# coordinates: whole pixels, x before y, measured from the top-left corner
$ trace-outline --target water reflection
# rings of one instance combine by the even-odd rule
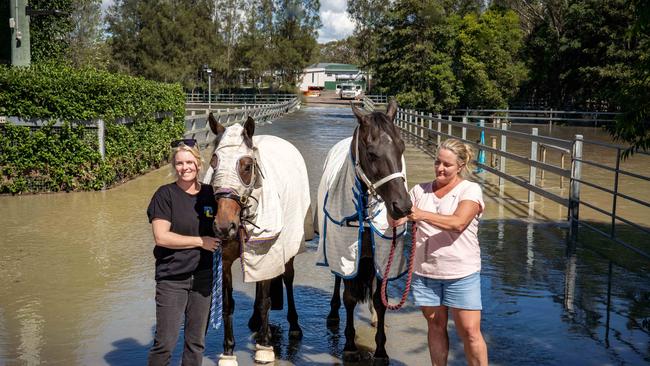
[[[153,241],[144,210],[156,187],[171,180],[166,167],[106,192],[0,197],[0,364],[107,365],[144,365],[154,327]],[[532,216],[524,194],[507,185],[503,199],[496,199],[500,189],[486,173],[473,177],[483,183],[487,208],[479,232],[482,250],[483,331],[488,344],[491,365],[641,364],[650,362],[650,286],[648,261],[586,230],[580,230],[578,244],[571,248],[566,245],[565,211],[542,199],[534,203]],[[309,242],[307,252],[296,258],[295,296],[304,337],[300,342],[290,343],[287,333],[286,311],[271,312],[278,365],[339,365],[344,344],[344,324],[337,329],[328,329],[325,322],[334,279],[326,269],[314,266],[316,242]],[[307,164],[313,201],[326,152],[339,140],[351,135],[356,123],[349,108],[308,108],[258,128],[255,133],[280,135],[294,143],[303,154]],[[394,365],[423,365],[428,358],[426,328],[419,310],[409,301],[400,311],[387,313],[387,351]],[[233,269],[236,305],[235,326],[236,352],[241,366],[253,364],[253,339],[246,325],[253,303],[254,286],[242,283],[237,263]],[[411,147],[407,152],[408,176],[410,185],[432,178],[432,159]],[[356,322],[359,346],[370,354],[374,346],[374,330],[370,325],[368,308],[358,305]],[[205,365],[215,365],[222,350],[223,331],[209,329]],[[455,331],[450,324],[451,346],[449,365],[462,365],[466,363]],[[646,239],[623,229],[619,233],[631,241],[650,246]],[[399,298],[404,282],[390,285],[391,300]],[[179,342],[172,364],[179,364],[181,346]],[[554,126],[553,133],[562,133],[562,127]],[[508,146],[517,149],[514,139]]]

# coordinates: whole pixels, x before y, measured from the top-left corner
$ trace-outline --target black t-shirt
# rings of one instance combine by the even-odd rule
[[[193,236],[214,236],[213,223],[216,206],[212,186],[202,184],[199,193],[195,195],[191,195],[185,192],[174,182],[160,187],[153,196],[147,210],[148,219],[150,223],[156,218],[165,220],[171,223],[170,231],[180,235]],[[201,248],[183,249],[171,249],[156,245],[153,251],[156,261],[156,280],[172,276],[189,275],[197,271],[210,270],[212,266],[212,253]]]

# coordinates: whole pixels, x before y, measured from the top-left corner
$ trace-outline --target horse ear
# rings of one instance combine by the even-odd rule
[[[353,112],[357,119],[358,119],[359,123],[363,123],[364,121],[364,116],[365,116],[358,107],[357,108],[353,102],[350,102],[351,108]]]
[[[389,103],[386,114],[390,121],[393,122],[397,113],[398,108],[398,104],[394,98],[392,98]]]
[[[225,127],[218,122],[214,117],[212,112],[210,112],[208,117],[208,121],[210,128],[215,135],[219,136],[224,133],[225,129]]]
[[[249,148],[253,148],[252,139],[255,129],[255,122],[253,118],[249,116],[244,124],[244,139],[246,144]]]

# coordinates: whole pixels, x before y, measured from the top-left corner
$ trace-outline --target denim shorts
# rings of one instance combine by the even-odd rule
[[[460,279],[436,279],[420,276],[414,273],[411,285],[412,292],[416,306],[438,306],[443,305],[452,308],[468,310],[482,310],[480,276],[480,272],[476,272]]]

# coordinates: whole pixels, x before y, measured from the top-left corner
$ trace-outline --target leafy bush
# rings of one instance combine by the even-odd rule
[[[157,167],[165,160],[169,141],[183,135],[184,96],[181,86],[154,82],[143,79],[91,69],[74,69],[66,66],[41,64],[26,68],[0,67],[0,115],[65,121],[62,127],[54,127],[54,120],[34,132],[28,127],[6,124],[0,131],[0,193],[14,193],[42,191],[94,190],[113,185]],[[79,121],[95,120],[100,118],[105,121],[106,158],[102,160],[98,151],[97,132],[95,128],[84,127]],[[154,118],[154,112],[172,112],[173,116],[159,121]],[[133,117],[133,122],[127,125],[116,123],[116,118]]]

